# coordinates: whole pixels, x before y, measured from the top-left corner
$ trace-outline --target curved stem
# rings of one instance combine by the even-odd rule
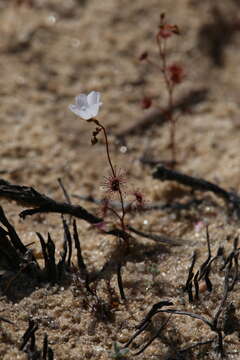
[[[105,140],[106,151],[108,160],[112,173],[115,178],[116,174],[116,173],[113,166],[110,155],[109,146],[106,130],[104,126],[100,123],[98,121],[98,124],[103,131]]]
[[[113,176],[116,177],[116,172],[112,163],[111,157],[110,155],[108,138],[106,130],[104,126],[98,121],[97,120],[97,125],[103,130],[105,142],[107,156],[108,160],[112,173]],[[122,230],[125,231],[125,227],[124,218],[126,214],[125,208],[124,207],[124,203],[122,191],[120,187],[120,185],[118,191],[121,204],[122,212],[122,216],[121,216],[115,212],[116,211],[110,208],[111,211],[120,219]]]
[[[176,163],[176,146],[175,141],[176,125],[176,121],[173,115],[173,93],[174,87],[169,78],[167,72],[167,51],[166,46],[167,42],[165,38],[162,42],[159,37],[157,37],[157,41],[159,52],[159,56],[162,63],[161,70],[163,76],[167,91],[168,95],[168,118],[170,125],[170,139],[171,157],[172,169]]]

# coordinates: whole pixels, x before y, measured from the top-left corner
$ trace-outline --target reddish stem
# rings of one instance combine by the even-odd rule
[[[107,156],[108,160],[112,173],[113,177],[116,177],[116,172],[112,163],[109,149],[109,145],[107,133],[105,128],[102,124],[97,121],[98,126],[103,130],[105,142]],[[121,226],[123,231],[125,231],[126,226],[125,228],[124,218],[126,214],[123,197],[122,191],[119,183],[119,187],[118,191],[121,204],[122,212],[122,216],[118,216],[120,215],[116,213],[113,209],[111,209],[115,214],[120,220]]]
[[[98,124],[103,131],[105,140],[106,151],[108,160],[113,176],[116,177],[116,173],[113,166],[110,155],[109,146],[109,144],[106,130],[104,126],[98,122]]]
[[[167,72],[167,55],[166,44],[167,40],[165,39],[160,39],[160,35],[156,37],[159,51],[159,56],[162,63],[161,70],[167,90],[168,96],[168,117],[170,124],[170,137],[171,159],[171,165],[172,169],[176,163],[176,150],[175,141],[176,125],[176,121],[173,115],[173,93],[174,87],[170,80],[169,79]]]

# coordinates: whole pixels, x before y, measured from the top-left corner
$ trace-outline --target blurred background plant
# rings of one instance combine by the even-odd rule
[[[172,169],[177,165],[177,155],[176,132],[176,127],[179,116],[174,113],[174,99],[175,91],[178,85],[181,84],[185,76],[185,70],[179,62],[172,62],[169,55],[170,51],[169,47],[171,36],[180,35],[180,31],[177,25],[173,25],[167,22],[166,19],[165,13],[160,14],[160,22],[158,31],[156,35],[156,41],[159,59],[159,61],[152,60],[146,51],[142,53],[139,59],[148,63],[159,70],[163,80],[167,95],[167,103],[166,107],[161,107],[161,111],[169,123],[169,128],[170,138],[169,147],[171,151],[171,158],[169,164]],[[142,100],[142,109],[148,109],[152,104],[152,99],[145,95]]]

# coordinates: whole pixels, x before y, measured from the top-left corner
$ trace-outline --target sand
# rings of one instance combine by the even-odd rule
[[[0,0],[0,27],[1,31],[0,84],[1,178],[15,184],[31,186],[56,200],[65,200],[57,179],[61,178],[74,204],[79,204],[95,214],[99,214],[99,206],[76,198],[71,195],[92,196],[98,200],[105,196],[101,186],[109,171],[103,139],[91,147],[91,136],[93,125],[75,116],[68,108],[78,93],[88,93],[93,90],[101,92],[103,104],[98,117],[107,128],[113,162],[127,174],[127,195],[140,188],[148,204],[155,202],[185,202],[192,198],[189,188],[170,182],[161,182],[152,178],[152,169],[140,161],[143,155],[157,161],[170,161],[169,136],[169,123],[154,124],[145,130],[125,137],[124,144],[115,136],[139,121],[153,110],[166,105],[167,98],[163,80],[157,68],[139,61],[140,54],[147,50],[151,59],[158,59],[155,37],[158,28],[160,12],[166,11],[168,21],[179,26],[181,34],[170,40],[170,59],[181,63],[186,73],[184,80],[176,89],[175,102],[195,91],[201,91],[206,97],[195,105],[191,104],[180,117],[177,125],[176,140],[179,171],[211,181],[229,190],[240,192],[239,171],[240,108],[239,97],[240,84],[239,69],[239,3],[233,0],[213,6],[211,1],[200,2],[192,0],[140,0],[131,2],[126,0],[70,0],[63,2],[55,0],[35,0],[21,4]],[[109,280],[116,302],[111,303],[107,280],[97,282],[97,294],[107,305],[111,316],[96,313],[96,298],[86,295],[84,284],[75,273],[70,276],[71,280],[59,285],[42,284],[27,292],[27,282],[22,290],[12,289],[15,299],[7,296],[1,284],[0,314],[16,324],[1,323],[0,359],[27,359],[27,354],[19,350],[21,338],[28,326],[28,318],[34,319],[39,325],[36,335],[36,345],[40,350],[45,332],[56,359],[110,359],[115,341],[122,347],[135,332],[135,328],[155,303],[164,300],[172,301],[175,308],[211,317],[221,300],[223,292],[224,271],[220,271],[221,261],[215,263],[210,277],[213,284],[213,292],[203,291],[198,302],[189,303],[187,294],[182,291],[186,281],[193,251],[198,251],[196,271],[207,257],[206,228],[208,223],[212,252],[215,256],[219,246],[224,246],[226,256],[231,252],[234,238],[239,235],[239,219],[229,215],[224,201],[210,193],[197,192],[195,196],[204,201],[199,207],[179,212],[171,210],[154,210],[128,215],[128,223],[139,230],[169,237],[179,241],[180,246],[166,246],[134,235],[129,252],[123,259],[122,275],[126,301],[120,299],[116,273],[109,274]],[[173,316],[162,333],[137,359],[180,359],[179,355],[166,356],[193,343],[210,339],[216,335],[201,321],[183,316]],[[20,220],[18,215],[25,207],[3,198],[1,204],[9,220],[15,227],[24,244],[35,243],[30,247],[41,263],[42,257],[36,232],[41,232],[46,237],[49,231],[55,244],[58,258],[63,246],[62,222],[59,214],[42,214]],[[89,271],[97,271],[119,251],[118,238],[102,234],[85,222],[77,220],[83,255]],[[162,324],[166,316],[156,315],[151,328],[132,343],[126,357],[132,359],[134,355]],[[226,336],[225,348],[230,360],[239,358],[239,334],[234,332]],[[218,359],[218,354],[211,348],[198,347],[181,359]],[[239,281],[229,295],[227,303],[233,302],[239,315]],[[140,103],[144,95],[153,97],[152,109],[143,110]],[[72,262],[76,264],[76,250]]]

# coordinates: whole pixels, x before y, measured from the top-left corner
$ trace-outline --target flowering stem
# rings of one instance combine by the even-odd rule
[[[105,127],[100,123],[98,121],[98,126],[103,130],[105,141],[106,150],[108,161],[113,175],[115,178],[116,174],[111,160],[109,149],[109,146],[107,134]]]
[[[167,73],[167,55],[166,44],[167,40],[165,39],[162,40],[159,35],[156,38],[159,51],[159,56],[161,60],[162,64],[161,68],[160,68],[162,73],[167,90],[168,96],[168,108],[167,113],[168,119],[170,123],[170,137],[171,159],[171,165],[173,169],[176,162],[176,152],[175,139],[176,125],[176,121],[172,113],[173,105],[173,92],[174,88],[173,85],[170,80]]]
[[[103,130],[105,142],[107,156],[108,160],[112,173],[113,177],[116,177],[116,172],[112,163],[109,149],[109,145],[107,133],[105,128],[100,122],[96,120],[97,125]],[[123,231],[125,231],[126,226],[125,228],[124,218],[126,214],[123,197],[122,191],[119,183],[119,186],[118,191],[121,204],[122,212],[122,216],[120,216],[112,209],[111,209],[120,220],[121,226]]]
[[[177,161],[176,158],[176,148],[175,143],[176,143],[175,139],[176,127],[176,120],[173,114],[172,107],[173,109],[173,88],[171,87],[168,92],[168,98],[169,96],[168,103],[168,113],[170,125],[170,145],[171,151],[172,157],[171,155],[172,161],[171,160],[172,166],[173,169]]]

